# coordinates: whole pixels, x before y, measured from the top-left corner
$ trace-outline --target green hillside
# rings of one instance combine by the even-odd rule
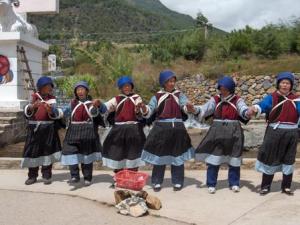
[[[30,16],[30,21],[37,25],[41,39],[61,39],[77,37],[96,39],[108,33],[115,32],[150,32],[176,30],[189,29],[195,26],[195,22],[192,17],[175,12],[167,8],[158,0],[72,0],[60,0],[60,12],[58,15],[40,16]]]

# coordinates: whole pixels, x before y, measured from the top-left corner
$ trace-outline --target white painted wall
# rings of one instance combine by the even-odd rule
[[[42,52],[48,50],[48,45],[32,37],[18,33],[14,32],[7,32],[3,33],[0,33],[0,54],[8,57],[11,65],[11,69],[14,75],[14,79],[9,83],[0,85],[0,108],[5,108],[22,109],[29,99],[30,93],[24,89],[25,87],[24,77],[21,71],[21,63],[18,59],[16,50],[18,45],[24,47],[35,82],[42,74]]]

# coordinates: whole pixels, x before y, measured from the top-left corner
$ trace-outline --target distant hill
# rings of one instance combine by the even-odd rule
[[[40,16],[30,16],[28,20],[37,25],[41,39],[58,39],[71,38],[75,36],[87,38],[89,37],[96,38],[106,33],[117,32],[150,32],[190,29],[195,26],[195,20],[190,16],[175,12],[169,9],[158,0],[60,0],[60,12],[58,15]]]

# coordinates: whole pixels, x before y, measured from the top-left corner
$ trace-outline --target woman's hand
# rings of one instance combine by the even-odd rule
[[[96,99],[92,101],[92,105],[97,108],[99,108],[101,105],[101,101],[98,99]]]
[[[196,110],[193,104],[189,102],[186,104],[187,111],[190,113],[194,113],[193,114],[197,111]]]
[[[136,107],[136,111],[138,112],[142,111],[143,114],[146,114],[147,113],[147,109],[146,105],[142,102],[138,103]]]
[[[252,107],[249,107],[246,113],[249,118],[251,118],[256,115],[258,111],[256,107],[254,106],[250,106]]]
[[[46,103],[44,103],[47,113],[50,114],[52,113],[52,106]]]

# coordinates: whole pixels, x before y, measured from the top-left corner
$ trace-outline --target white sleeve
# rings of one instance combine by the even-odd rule
[[[244,119],[247,120],[249,119],[246,114],[247,111],[249,107],[248,107],[245,102],[241,97],[237,102],[237,104],[236,104],[239,115]]]
[[[115,97],[110,100],[104,103],[108,111],[112,108],[116,108],[117,106],[117,101]]]
[[[215,99],[212,97],[208,102],[203,105],[197,106],[195,106],[196,110],[199,114],[198,115],[199,120],[201,120],[206,117],[211,115],[215,112],[216,104]]]
[[[29,118],[33,116],[34,113],[35,112],[28,109],[33,105],[31,104],[27,104],[24,109],[24,113],[27,118]]]
[[[138,104],[143,102],[141,97],[139,95],[138,98],[135,99],[135,105],[139,105]]]
[[[143,114],[143,117],[147,119],[150,118],[153,113],[154,113],[157,106],[157,100],[155,96],[153,96],[150,101],[148,105],[146,106],[147,108],[147,113]]]

